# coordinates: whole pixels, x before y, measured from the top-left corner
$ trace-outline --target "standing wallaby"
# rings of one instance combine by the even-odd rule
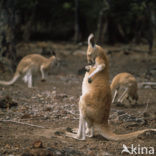
[[[136,137],[146,131],[151,130],[156,131],[156,129],[147,129],[134,132],[127,134],[123,134],[119,135],[114,133],[111,129],[108,123],[108,119],[109,117],[111,104],[112,100],[111,95],[111,91],[109,81],[109,63],[106,56],[105,51],[103,48],[95,44],[94,38],[94,34],[91,34],[88,39],[88,45],[87,56],[88,62],[95,62],[95,65],[90,67],[90,71],[85,74],[82,85],[82,96],[80,97],[79,106],[79,110],[80,114],[79,119],[79,126],[77,134],[76,134],[69,132],[66,133],[67,136],[72,137],[79,140],[85,140],[87,135],[91,138],[93,136],[94,128],[96,128],[97,132],[103,136],[104,137],[110,140],[121,140],[128,139]]]
[[[129,73],[124,72],[126,73],[120,73],[116,75],[113,79],[111,83],[111,88],[112,94],[114,93],[113,99],[112,102],[113,103],[115,102],[117,97],[118,97],[119,90],[122,88],[124,88],[124,92],[122,94],[118,99],[117,102],[123,103],[122,102],[127,98],[131,103],[131,100],[135,100],[136,103],[138,99],[138,95],[137,90],[138,90],[136,78],[131,74]]]
[[[39,71],[41,72],[42,80],[43,82],[45,79],[45,77],[44,70],[50,67],[51,65],[51,64],[55,63],[56,59],[55,53],[52,54],[54,55],[49,58],[44,58],[46,57],[39,55],[41,54],[31,54],[24,57],[19,63],[16,69],[16,71],[13,78],[11,79],[13,80],[7,81],[0,81],[0,84],[3,85],[11,85],[16,82],[16,80],[20,78],[21,77],[23,77],[24,82],[27,83],[28,83],[28,88],[32,88],[32,75],[37,72]]]

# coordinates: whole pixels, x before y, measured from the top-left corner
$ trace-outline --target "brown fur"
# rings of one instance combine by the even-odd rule
[[[150,129],[148,129],[139,131],[127,134],[118,135],[114,133],[113,133],[108,124],[108,120],[110,111],[112,97],[111,99],[111,91],[109,83],[109,67],[107,58],[104,49],[97,45],[92,44],[93,39],[94,35],[90,35],[88,39],[88,43],[89,43],[87,52],[87,56],[88,62],[95,62],[95,66],[90,66],[90,71],[85,74],[82,85],[82,96],[80,97],[79,106],[80,115],[79,122],[78,134],[70,133],[65,134],[70,137],[72,137],[79,140],[85,140],[86,136],[92,137],[94,128],[96,128],[99,133],[100,134],[106,138],[112,140],[122,140],[136,137],[140,134],[148,130]],[[91,76],[93,72],[95,75]],[[152,130],[156,131],[156,128]],[[94,71],[95,71],[97,72],[95,74]]]
[[[55,62],[56,58],[55,56],[51,56],[50,58],[45,58],[45,57],[38,54],[30,54],[32,55],[28,55],[23,58],[19,63],[16,69],[16,71],[12,80],[8,81],[0,81],[0,84],[3,85],[11,85],[16,82],[16,80],[23,76],[24,81],[28,83],[28,87],[31,88],[32,86],[32,74],[36,73],[36,72],[40,71],[42,76],[42,80],[45,80],[44,71],[45,70],[50,67],[51,64]]]

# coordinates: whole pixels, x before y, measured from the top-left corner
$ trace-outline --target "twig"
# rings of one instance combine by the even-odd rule
[[[0,122],[10,122],[24,125],[32,126],[32,127],[45,128],[45,127],[32,124],[22,122],[10,120],[0,120]]]
[[[79,118],[75,116],[78,116],[71,111],[66,110],[67,112],[73,115],[73,118],[77,120],[78,118],[79,120]]]
[[[149,100],[148,98],[146,106],[144,110],[144,111],[139,114],[140,115],[144,114],[147,110],[149,104]]]
[[[66,110],[67,112],[75,116],[76,114],[69,110]]]
[[[142,114],[146,112],[149,104],[149,98],[147,101],[146,107],[143,112]]]
[[[156,83],[156,82],[141,82],[139,83],[141,86],[148,85],[150,86],[154,85],[155,87]]]

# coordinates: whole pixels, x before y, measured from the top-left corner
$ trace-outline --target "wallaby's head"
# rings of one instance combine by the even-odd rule
[[[88,43],[87,56],[87,60],[89,64],[94,64],[95,63],[95,59],[97,56],[96,48],[95,39],[93,34],[90,34],[88,38]]]
[[[51,53],[51,57],[49,58],[51,61],[52,66],[59,66],[60,64],[60,58],[56,57],[56,54],[53,50]]]
[[[52,50],[51,57],[50,56],[49,61],[55,63],[56,61],[56,53],[53,51]]]
[[[56,53],[53,51],[51,51],[51,55],[50,59],[56,59]]]

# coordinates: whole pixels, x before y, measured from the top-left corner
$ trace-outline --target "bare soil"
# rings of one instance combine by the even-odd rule
[[[47,76],[47,80],[43,82],[40,81],[40,75],[35,78],[34,87],[30,90],[22,80],[18,80],[13,86],[0,86],[0,101],[7,105],[4,107],[0,108],[0,156],[15,155],[63,155],[61,156],[68,155],[75,156],[79,155],[94,156],[106,156],[104,155],[120,156],[124,144],[129,147],[134,143],[134,146],[147,147],[154,147],[156,151],[156,134],[152,133],[146,133],[134,139],[116,142],[107,140],[101,136],[95,134],[94,138],[88,138],[84,141],[79,141],[65,136],[65,132],[78,127],[79,116],[78,105],[79,98],[81,94],[81,86],[84,74],[83,68],[87,63],[85,53],[88,45],[77,45],[66,43],[40,42],[33,43],[22,43],[17,46],[18,50],[18,56],[22,57],[31,53],[42,53],[43,46],[55,50],[56,54],[59,59],[57,66],[53,67],[51,71]],[[110,116],[110,123],[114,132],[121,134],[147,128],[156,128],[156,92],[155,88],[149,87],[139,87],[139,99],[138,104],[131,106],[126,101],[122,107],[112,104]],[[110,62],[110,78],[121,72],[129,72],[135,75],[138,81],[139,82],[152,81],[156,81],[156,46],[153,50],[154,54],[152,56],[148,56],[144,51],[148,50],[146,45],[132,46],[141,52],[131,51],[127,50],[130,45],[115,45],[113,46],[102,46],[108,49],[108,55]],[[7,70],[0,71],[0,80],[10,80],[14,74]],[[16,103],[17,105],[11,107],[11,103]],[[119,114],[124,114],[123,117]]]

